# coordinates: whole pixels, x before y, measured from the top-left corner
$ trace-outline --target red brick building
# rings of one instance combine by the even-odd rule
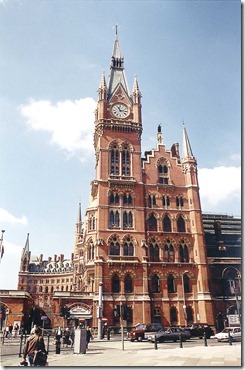
[[[107,82],[103,73],[98,92],[98,101],[95,113],[94,146],[96,161],[95,177],[91,184],[90,201],[83,221],[80,206],[76,226],[74,251],[69,260],[62,255],[44,261],[42,256],[34,259],[29,249],[29,236],[22,255],[19,277],[18,289],[28,291],[34,299],[34,306],[40,308],[40,315],[45,314],[49,317],[52,327],[62,325],[64,318],[60,317],[60,308],[66,306],[70,316],[70,326],[75,323],[74,319],[86,320],[92,327],[97,327],[98,298],[99,282],[103,282],[103,319],[109,326],[120,327],[120,319],[118,315],[120,305],[124,310],[124,324],[129,327],[141,322],[160,322],[164,325],[183,325],[193,322],[206,322],[213,325],[215,321],[215,316],[209,284],[209,271],[200,201],[196,160],[192,152],[186,129],[183,129],[182,156],[179,152],[179,145],[175,142],[170,149],[166,148],[160,126],[156,129],[156,149],[145,153],[142,159],[141,152],[142,118],[141,93],[135,77],[131,93],[128,88],[125,75],[123,58],[116,35],[110,69],[110,77]]]

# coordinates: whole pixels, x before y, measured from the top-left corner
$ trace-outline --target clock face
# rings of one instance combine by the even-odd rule
[[[129,113],[128,108],[127,106],[121,103],[119,103],[112,106],[112,113],[115,117],[119,118],[123,118],[127,117]]]

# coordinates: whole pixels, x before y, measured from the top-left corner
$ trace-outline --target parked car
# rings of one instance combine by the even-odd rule
[[[136,325],[135,329],[134,329],[130,332],[127,333],[127,336],[132,342],[136,340],[139,341],[141,341],[145,339],[145,333],[148,333],[157,332],[163,328],[162,324],[158,323],[151,323],[149,324],[142,324]]]
[[[206,338],[209,339],[210,339],[211,336],[214,336],[214,332],[212,328],[206,323],[193,323],[192,325],[186,328],[185,329],[190,331],[191,337],[199,337],[201,340],[204,336],[204,331],[206,334]]]
[[[147,335],[149,341],[153,342],[156,340],[155,339],[159,342],[172,341],[176,342],[177,341],[180,339],[180,335],[181,333],[182,341],[187,341],[185,340],[190,339],[191,335],[189,331],[187,330],[176,327],[172,327],[170,328],[161,330],[155,333],[150,334],[152,335]]]
[[[229,332],[232,341],[241,341],[241,327],[226,327],[222,332],[215,334],[215,338],[218,342],[225,341],[229,341]]]

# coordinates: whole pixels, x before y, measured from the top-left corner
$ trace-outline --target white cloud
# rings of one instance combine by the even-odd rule
[[[10,254],[13,255],[20,256],[23,249],[23,246],[18,245],[10,242],[6,240],[4,240],[4,254],[3,259],[7,257],[6,256]]]
[[[198,175],[200,190],[200,195],[202,202],[202,207],[212,212],[216,212],[221,205],[227,201],[236,200],[241,198],[241,167],[231,167],[219,166],[221,167],[207,168],[203,168],[198,170]]]
[[[26,216],[22,215],[20,218],[16,217],[10,213],[6,210],[2,208],[0,208],[0,221],[3,222],[7,222],[13,224],[17,224],[26,225],[28,224],[28,220]]]
[[[58,102],[54,104],[47,100],[41,100],[37,101],[30,99],[27,105],[22,105],[20,108],[22,114],[27,119],[27,123],[30,128],[36,130],[43,130],[49,132],[51,136],[51,142],[56,144],[60,147],[65,150],[71,155],[77,155],[82,160],[90,159],[89,158],[93,152],[94,111],[96,107],[96,102],[90,97],[78,100],[67,100]]]

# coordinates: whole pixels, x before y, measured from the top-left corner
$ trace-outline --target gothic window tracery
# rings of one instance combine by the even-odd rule
[[[171,243],[169,239],[167,239],[166,243],[164,245],[164,256],[166,261],[169,262],[174,262],[174,249],[172,244]]]
[[[128,145],[124,145],[122,151],[122,167],[121,171],[122,175],[129,176],[130,176],[130,151]]]
[[[179,256],[180,262],[189,262],[189,251],[187,246],[184,240],[181,240],[179,247]]]
[[[116,144],[111,148],[110,153],[110,173],[113,175],[119,175],[119,150],[117,145]]]
[[[163,207],[169,207],[170,205],[170,197],[168,196],[164,196],[163,195],[162,200]]]
[[[133,256],[134,254],[134,247],[133,242],[129,236],[124,242],[124,256]]]
[[[168,164],[164,158],[163,158],[158,161],[157,170],[158,168],[158,182],[161,184],[169,184],[169,168]]]
[[[120,255],[120,245],[117,237],[115,237],[110,241],[109,248],[109,254],[112,255]]]
[[[109,227],[114,228],[112,227],[117,227],[117,229],[120,225],[120,218],[119,211],[117,210],[111,210],[109,216]]]
[[[123,214],[123,227],[126,228],[132,228],[133,226],[133,219],[132,212],[130,211],[124,211]]]
[[[125,293],[132,293],[133,289],[133,282],[131,277],[128,273],[125,277],[124,282],[124,289]]]
[[[149,246],[149,253],[150,261],[153,262],[158,262],[159,260],[159,247],[156,241],[153,239]]]

